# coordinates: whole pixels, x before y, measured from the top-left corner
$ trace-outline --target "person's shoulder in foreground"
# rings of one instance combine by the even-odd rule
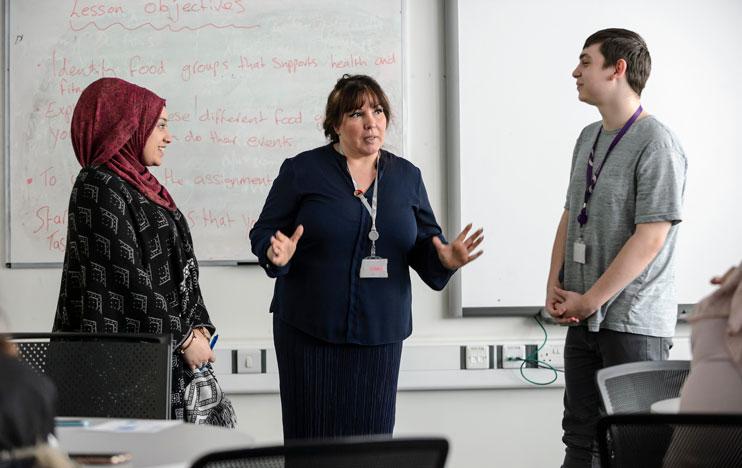
[[[32,446],[46,441],[48,435],[54,433],[54,425],[56,390],[49,379],[38,374],[26,364],[14,357],[0,351],[0,373],[3,377],[0,387],[0,450],[9,450],[15,448]]]

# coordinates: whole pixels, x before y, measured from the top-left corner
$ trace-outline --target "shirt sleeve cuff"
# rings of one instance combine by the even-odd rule
[[[432,242],[432,237],[426,241],[427,250],[428,250],[426,257],[428,259],[426,267],[426,272],[424,280],[433,290],[440,291],[445,287],[450,279],[457,270],[451,270],[447,268],[441,263],[436,250]],[[438,236],[442,241],[446,242],[445,238]]]
[[[643,215],[639,215],[635,216],[634,223],[637,224],[657,222],[669,222],[673,225],[680,223],[682,220],[682,216],[680,212],[670,212],[666,213],[651,214]]]
[[[290,267],[290,262],[285,265],[281,267],[275,266],[268,258],[266,254],[268,247],[268,242],[264,242],[259,246],[258,251],[259,252],[258,259],[260,265],[265,271],[270,278],[276,278],[280,276],[286,275],[289,271]]]

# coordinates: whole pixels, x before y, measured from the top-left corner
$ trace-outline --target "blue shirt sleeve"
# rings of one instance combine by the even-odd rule
[[[291,262],[282,267],[275,266],[267,257],[267,250],[270,244],[270,238],[279,230],[289,237],[295,229],[295,221],[301,197],[295,182],[295,175],[292,159],[286,159],[280,168],[279,173],[272,186],[258,220],[250,232],[250,236],[252,252],[256,255],[261,266],[272,279],[287,274],[290,268]]]
[[[417,185],[417,206],[415,210],[415,215],[417,227],[417,235],[415,245],[408,255],[408,263],[428,286],[437,291],[442,290],[456,270],[450,270],[442,265],[432,241],[433,236],[438,236],[443,243],[447,243],[437,222],[429,201],[420,171],[417,167],[418,178]]]

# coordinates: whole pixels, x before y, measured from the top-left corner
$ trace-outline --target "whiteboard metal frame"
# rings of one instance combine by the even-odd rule
[[[447,217],[446,222],[449,232],[459,232],[460,228],[461,208],[460,160],[459,107],[459,66],[458,17],[458,0],[446,0],[444,7],[445,62],[446,80],[446,145],[447,155],[446,159],[447,179]],[[453,317],[463,317],[461,274],[453,276],[448,285],[449,301],[449,315]]]
[[[3,127],[4,143],[4,166],[3,179],[6,180],[9,173],[10,159],[10,141],[9,137],[10,131],[10,126],[8,116],[10,112],[10,105],[9,80],[10,76],[9,69],[10,45],[9,37],[10,31],[10,1],[4,2],[4,27],[3,38],[5,45],[3,53],[4,103],[4,123]],[[11,234],[10,225],[10,184],[5,184],[4,190],[5,230],[5,251],[3,254],[6,260],[10,258],[10,238]],[[11,267],[11,263],[6,263],[7,268]]]

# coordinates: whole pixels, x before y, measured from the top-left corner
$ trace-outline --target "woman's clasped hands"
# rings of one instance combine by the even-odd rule
[[[192,336],[186,339],[181,350],[185,364],[192,370],[200,369],[208,363],[215,361],[215,354],[211,348],[209,342],[210,337],[206,331],[202,328],[196,328],[192,330]]]

